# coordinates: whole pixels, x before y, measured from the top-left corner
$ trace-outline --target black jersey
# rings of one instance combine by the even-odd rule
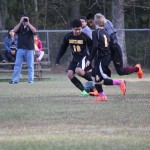
[[[25,29],[22,24],[19,29],[16,33],[18,34],[18,48],[22,49],[33,50],[34,50],[34,38],[33,33],[29,27],[27,26]]]
[[[96,29],[92,32],[93,46],[90,59],[91,62],[94,57],[99,58],[103,57],[107,55],[110,55],[111,53],[110,48],[109,50],[109,45],[110,37],[106,30],[104,29]]]
[[[92,43],[93,43],[91,39],[90,40],[89,36],[82,32],[81,33],[79,36],[75,36],[74,37],[73,32],[68,32],[70,33],[66,34],[64,38],[59,51],[56,59],[56,63],[59,63],[61,57],[63,56],[66,51],[69,45],[71,47],[71,51],[73,56],[73,61],[78,62],[85,56],[89,57],[88,55],[87,48],[87,46],[90,52],[92,48]]]

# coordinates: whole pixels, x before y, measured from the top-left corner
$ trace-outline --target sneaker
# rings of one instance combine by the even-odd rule
[[[88,96],[89,95],[84,89],[80,95],[81,96]]]
[[[135,67],[138,68],[137,74],[138,76],[138,78],[142,78],[143,74],[143,72],[140,64],[136,64]]]
[[[125,80],[121,80],[120,88],[122,92],[123,95],[125,95],[126,91],[126,84]]]
[[[33,82],[34,81],[29,81],[28,83],[32,84]]]
[[[9,81],[10,84],[17,84],[19,82]]]
[[[6,60],[2,60],[2,63],[6,63]]]
[[[97,90],[95,89],[93,89],[93,92],[89,92],[89,95],[94,96],[99,96],[99,94]]]
[[[96,102],[101,101],[107,101],[107,96],[98,96],[96,100]]]

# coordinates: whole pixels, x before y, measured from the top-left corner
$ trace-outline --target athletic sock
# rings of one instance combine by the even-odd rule
[[[120,85],[121,84],[121,80],[113,80],[113,85]]]
[[[70,81],[79,89],[82,91],[84,90],[84,87],[80,81],[75,77],[73,77]]]
[[[126,66],[128,67],[124,67],[123,70],[124,71],[126,75],[131,74],[138,71],[138,68],[136,67]]]
[[[88,81],[92,81],[91,74],[89,73],[85,73],[82,77]]]
[[[104,79],[104,85],[113,85],[113,80],[111,79]]]
[[[103,90],[102,85],[96,84],[95,83],[95,87],[98,92],[99,93],[103,92]]]
[[[105,96],[105,93],[104,92],[100,92],[99,95],[100,96]]]

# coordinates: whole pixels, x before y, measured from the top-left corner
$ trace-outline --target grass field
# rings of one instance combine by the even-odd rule
[[[21,82],[15,85],[11,85],[7,82],[0,82],[1,87],[0,90],[0,150],[150,150],[150,75],[147,74],[143,79],[137,79],[136,75],[128,76],[125,77],[127,82],[127,92],[125,96],[122,96],[119,87],[115,86],[104,86],[104,89],[108,97],[108,102],[103,102],[95,103],[95,97],[79,97],[80,91],[76,88],[72,84],[64,74],[58,75],[49,75],[50,79],[43,81],[38,81],[33,84],[29,84],[26,82]],[[85,84],[85,79],[81,81]],[[116,79],[118,76],[114,76]]]

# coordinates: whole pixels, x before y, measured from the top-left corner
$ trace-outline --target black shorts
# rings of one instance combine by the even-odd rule
[[[114,43],[116,44],[110,44],[111,54],[111,60],[112,60],[115,67],[116,68],[123,68],[123,60],[121,48],[118,44],[119,43]]]
[[[109,78],[110,78],[111,74],[111,72],[108,66],[109,66],[109,65],[111,61],[111,55],[107,55],[109,56],[105,56],[96,60],[95,63],[95,70],[94,68],[95,72],[95,78],[96,82],[98,82],[104,79]]]
[[[72,70],[75,74],[75,70],[77,66],[78,62],[72,61],[71,61],[67,70],[67,71],[70,70]]]
[[[75,69],[78,67],[85,71],[87,71],[87,72],[91,70],[92,72],[92,68],[91,65],[87,67],[86,66],[87,59],[86,56],[82,58],[79,62],[73,61],[71,61],[69,66],[67,70],[71,70],[75,72]]]
[[[78,67],[87,72],[91,70],[92,72],[92,66],[90,64],[87,68],[86,65],[86,63],[88,60],[86,56],[77,64],[77,68]]]

